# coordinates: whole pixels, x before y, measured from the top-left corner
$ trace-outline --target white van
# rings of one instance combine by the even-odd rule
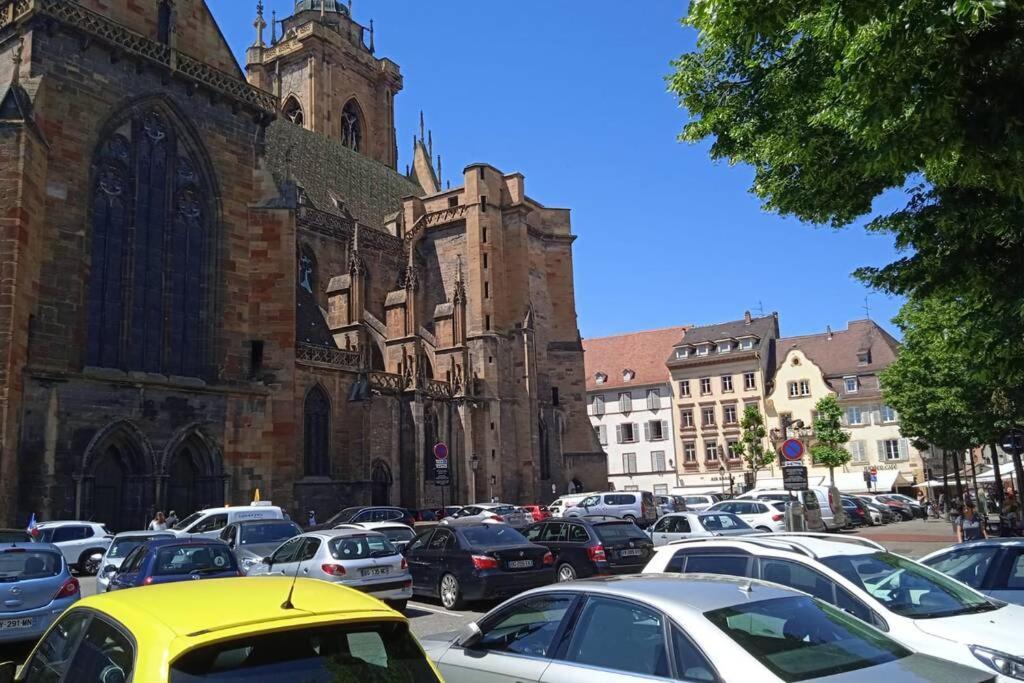
[[[838,488],[826,486],[812,486],[805,493],[804,503],[806,514],[808,530],[812,531],[817,530],[818,522],[816,518],[820,516],[821,527],[826,531],[834,531],[845,528],[849,521],[842,507],[840,494]],[[755,488],[738,496],[737,499],[756,499],[781,501],[790,500],[791,492],[779,488],[763,489]]]
[[[567,510],[573,507],[586,498],[594,494],[593,491],[588,493],[570,494],[562,496],[547,506],[552,517],[560,517],[565,516]]]
[[[211,538],[217,538],[219,534],[227,525],[242,521],[266,519],[282,519],[286,517],[280,507],[274,506],[268,501],[258,501],[245,506],[212,508],[196,512],[179,522],[170,531],[178,536],[197,536]]]

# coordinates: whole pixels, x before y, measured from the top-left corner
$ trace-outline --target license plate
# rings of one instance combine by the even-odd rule
[[[387,568],[371,568],[369,569],[362,569],[360,574],[364,577],[375,576],[380,576],[388,574],[390,570]]]
[[[26,617],[24,618],[4,619],[0,619],[0,630],[14,630],[32,628],[34,620],[32,617]]]
[[[515,561],[508,561],[508,569],[512,569],[533,568],[533,560],[517,560]]]
[[[619,551],[620,557],[634,557],[643,555],[644,550],[640,549],[627,549]]]

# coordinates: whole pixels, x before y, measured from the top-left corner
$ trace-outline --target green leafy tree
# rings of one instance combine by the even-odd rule
[[[685,24],[699,32],[695,50],[678,58],[668,84],[691,116],[681,137],[689,141],[712,139],[711,158],[749,165],[754,171],[752,190],[770,211],[837,228],[867,217],[869,230],[891,234],[902,254],[885,267],[860,269],[857,274],[872,286],[911,297],[958,297],[975,315],[963,351],[984,360],[977,370],[985,381],[1002,380],[1013,405],[1024,406],[1024,357],[1016,343],[1024,334],[1024,269],[1020,266],[1024,243],[1024,125],[1015,84],[1024,81],[1024,3],[1001,0],[964,0],[769,2],[742,0],[692,0]],[[881,194],[894,189],[906,192],[907,201],[890,214],[877,214],[872,210]],[[892,194],[880,204],[891,206]]]
[[[767,433],[762,414],[756,406],[750,405],[745,408],[741,421],[742,434],[741,440],[736,447],[752,473],[752,484],[756,485],[757,473],[774,462],[775,456],[771,450],[765,448],[765,438]]]
[[[849,441],[850,437],[848,433],[842,429],[842,420],[843,410],[834,395],[829,395],[819,400],[815,407],[817,414],[813,422],[814,444],[809,448],[813,462],[829,467],[830,483],[834,485],[834,468],[843,466],[850,461],[852,456],[843,446]]]

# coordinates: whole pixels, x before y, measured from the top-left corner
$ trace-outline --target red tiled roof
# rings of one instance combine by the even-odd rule
[[[798,348],[812,361],[819,366],[827,377],[874,374],[889,366],[895,359],[900,343],[876,323],[870,319],[848,322],[848,329],[811,335],[778,339],[777,365],[783,364],[790,350]],[[870,349],[872,362],[866,366],[858,366],[858,352]]]
[[[672,327],[668,328],[593,339],[583,339],[582,344],[585,352],[586,386],[588,391],[633,386],[643,386],[670,382],[670,375],[665,362],[675,344],[679,343],[686,331],[687,327]],[[628,369],[634,371],[636,375],[632,381],[624,381],[623,372]],[[596,376],[599,372],[607,375],[607,382],[597,385]]]

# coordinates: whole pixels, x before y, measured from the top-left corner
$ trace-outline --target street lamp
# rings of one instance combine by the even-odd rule
[[[722,492],[723,497],[725,494],[725,481],[724,476],[725,478],[726,469],[724,465],[720,464],[719,468],[720,480]]]
[[[474,454],[470,459],[469,463],[471,470],[471,489],[469,495],[470,501],[476,501],[476,474],[479,467],[480,461],[479,457]]]

